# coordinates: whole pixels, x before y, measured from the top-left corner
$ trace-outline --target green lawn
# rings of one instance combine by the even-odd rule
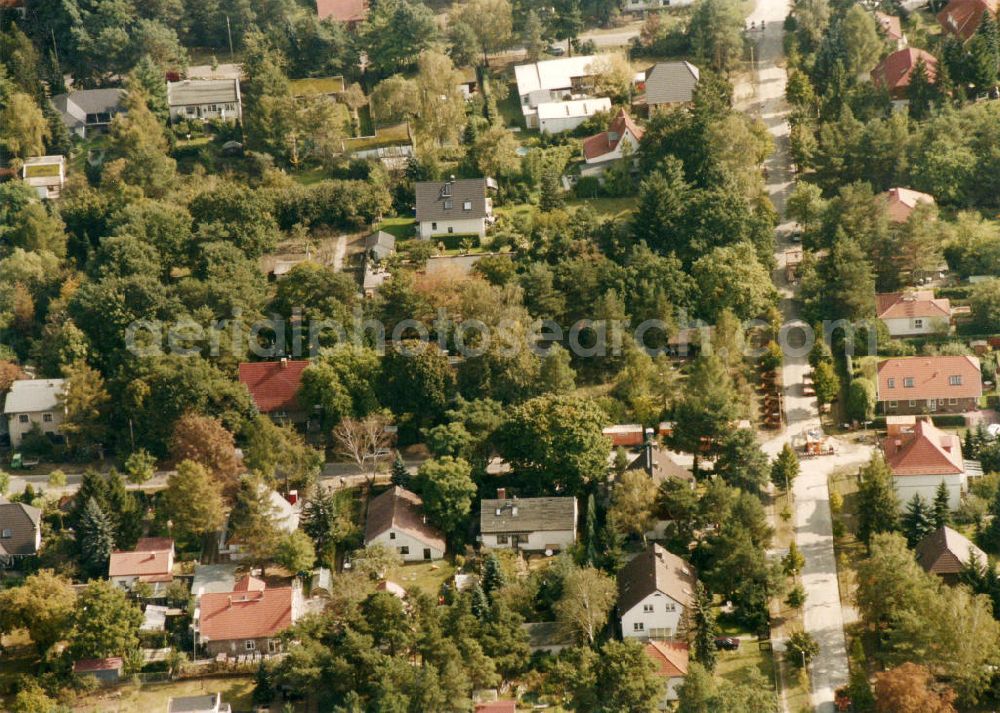
[[[604,197],[580,199],[576,198],[569,198],[564,202],[567,210],[574,211],[584,206],[588,206],[595,211],[599,220],[619,220],[627,218],[635,209],[637,200],[634,196],[617,198],[608,198]],[[499,215],[505,215],[517,221],[524,221],[529,220],[537,208],[534,204],[520,203],[495,208],[495,212]]]
[[[436,599],[443,584],[454,576],[456,570],[452,564],[445,560],[433,562],[408,563],[393,569],[385,578],[396,583],[408,590],[419,589]]]
[[[206,695],[220,691],[224,703],[228,703],[234,711],[248,711],[253,709],[252,694],[254,686],[253,676],[236,676],[238,677],[203,678],[142,685],[127,684],[119,687],[97,691],[78,700],[72,710],[82,713],[124,713],[128,711],[148,711],[153,712],[166,711],[170,697]]]
[[[289,80],[289,86],[292,96],[298,97],[336,94],[344,91],[345,85],[343,76],[336,76],[334,77],[309,78]]]
[[[410,140],[406,122],[396,125],[377,128],[375,137],[369,137],[350,139],[344,142],[346,151],[356,151],[367,150],[387,146],[408,144]]]
[[[395,217],[383,219],[376,230],[382,230],[395,236],[397,240],[405,240],[415,237],[415,229],[416,223],[414,217]]]

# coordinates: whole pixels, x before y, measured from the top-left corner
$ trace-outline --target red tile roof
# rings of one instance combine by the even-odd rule
[[[200,601],[200,632],[203,639],[211,641],[240,640],[264,638],[274,636],[290,627],[293,622],[293,588],[285,587],[258,591],[202,594]]]
[[[922,49],[906,48],[892,53],[885,58],[871,73],[872,80],[888,89],[891,94],[904,95],[909,84],[911,75],[919,60],[923,60],[929,82],[933,83],[936,78],[936,71],[937,61],[935,57]]]
[[[878,401],[954,398],[978,398],[982,393],[982,383],[979,359],[971,356],[922,356],[885,359],[878,366]],[[958,377],[959,383],[952,383],[951,377]],[[912,386],[906,386],[906,379],[912,379]]]
[[[645,432],[644,427],[640,424],[618,424],[606,427],[601,431],[605,437],[610,438],[612,447],[623,446],[638,446],[645,443]]]
[[[301,375],[310,362],[303,360],[282,360],[273,362],[245,362],[239,364],[239,379],[248,389],[260,413],[268,413],[274,411],[292,411],[300,409],[296,396],[301,383]]]
[[[476,704],[474,713],[516,713],[516,701],[508,700]]]
[[[266,589],[266,585],[264,581],[250,575],[246,575],[236,582],[233,588],[234,592],[264,591]]]
[[[636,124],[623,108],[612,122],[608,130],[585,139],[583,143],[583,151],[586,159],[591,160],[612,152],[616,149],[626,132],[630,133],[636,141],[641,141],[644,133],[643,129]]]
[[[933,290],[915,290],[910,292],[888,293],[876,294],[876,309],[877,315],[880,319],[919,318],[929,318],[950,319],[951,313],[950,301],[945,298],[935,299]]]
[[[961,474],[964,470],[960,439],[957,435],[939,430],[934,426],[929,417],[915,419],[911,431],[905,428],[892,428],[882,443],[887,463],[894,476],[951,475]]]
[[[644,648],[646,655],[657,665],[657,674],[669,678],[681,677],[686,676],[688,670],[689,652],[688,644],[680,642],[651,641],[647,642]]]
[[[368,12],[368,5],[366,0],[316,0],[318,19],[323,20],[329,17],[338,22],[360,22],[366,19]]]
[[[123,659],[120,657],[110,657],[98,659],[84,659],[75,662],[73,667],[74,673],[85,673],[97,671],[112,670],[117,670],[123,668]]]
[[[937,14],[937,19],[945,31],[953,34],[965,41],[969,40],[978,30],[985,12],[990,11],[995,17],[1000,7],[998,0],[952,0]]]
[[[109,564],[109,577],[126,577],[135,576],[146,582],[170,581],[172,577],[171,571],[172,567],[173,541],[168,538],[145,538],[138,541],[135,551],[116,551],[111,553]]]
[[[390,529],[395,529],[405,532],[430,547],[444,551],[446,546],[443,538],[437,530],[425,522],[422,511],[422,499],[417,495],[397,485],[372,500],[369,505],[365,531],[365,542],[367,543]]]
[[[906,222],[919,203],[928,203],[933,205],[936,200],[929,194],[906,188],[894,187],[882,194],[886,200],[889,219],[897,223],[902,223]]]
[[[138,552],[146,552],[169,551],[174,550],[174,542],[172,538],[164,537],[149,537],[139,539],[133,551]]]

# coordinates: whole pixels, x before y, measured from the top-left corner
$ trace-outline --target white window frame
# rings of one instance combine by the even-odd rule
[[[19,423],[24,424],[29,422],[30,420],[28,415],[26,414],[19,414],[18,419]]]
[[[51,413],[43,413],[43,422],[46,423],[50,423],[53,421],[53,417]]]
[[[911,407],[911,408],[916,406],[916,401],[912,399],[911,398],[908,402],[908,406]]]
[[[958,399],[953,397],[948,399],[948,404],[951,405],[957,405],[958,403]]]
[[[889,400],[891,401],[888,401],[888,407],[891,409],[895,409],[899,406],[898,405],[897,401],[893,400]]]
[[[390,531],[389,534],[389,539],[391,540],[395,540],[396,538],[396,534],[394,531]]]
[[[887,381],[887,387],[890,388],[895,388],[895,378],[893,377],[889,377]]]
[[[400,554],[405,556],[410,554],[408,545],[403,545],[405,546],[401,546],[398,548],[399,554]]]
[[[633,625],[633,632],[644,632],[644,623],[642,622],[634,622]]]
[[[652,604],[644,604],[643,607],[643,612],[646,613],[651,613],[655,610]]]
[[[949,375],[949,385],[954,386],[962,386],[962,375]]]
[[[914,388],[915,384],[915,381],[913,377],[904,377],[903,382],[903,388]]]
[[[256,650],[256,643],[253,639],[245,641],[245,649],[248,651],[252,651]]]
[[[464,201],[463,206],[463,210],[466,211],[471,211],[472,209],[472,201]]]
[[[671,601],[666,603],[665,610],[669,613],[675,612],[676,610],[676,603]]]
[[[912,321],[912,325],[914,329],[923,329],[923,318],[914,318]]]

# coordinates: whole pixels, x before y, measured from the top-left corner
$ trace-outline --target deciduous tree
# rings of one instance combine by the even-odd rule
[[[577,639],[593,647],[595,642],[606,623],[608,615],[617,597],[615,581],[608,575],[592,567],[573,568],[564,578],[562,596],[554,606],[557,619],[565,630],[572,632]]]

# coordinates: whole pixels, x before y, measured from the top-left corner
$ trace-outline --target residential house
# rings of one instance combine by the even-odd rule
[[[677,480],[689,484],[691,488],[695,488],[695,480],[690,468],[678,463],[670,450],[650,439],[641,446],[638,455],[627,465],[627,470],[643,470],[655,483],[659,484],[667,480]]]
[[[298,587],[267,588],[264,581],[248,575],[238,581],[231,593],[204,593],[198,602],[194,616],[196,641],[211,657],[219,654],[240,655],[257,652],[274,653],[281,650],[280,634],[294,624],[303,612],[302,594]]]
[[[168,538],[142,538],[137,543],[133,551],[115,551],[110,554],[108,576],[111,581],[129,591],[137,581],[151,585],[155,593],[165,588],[172,580],[175,551],[173,539]]]
[[[913,356],[887,359],[879,363],[877,384],[878,400],[885,415],[933,413],[962,413],[976,410],[982,393],[982,382],[979,359],[972,356]]]
[[[397,551],[405,562],[438,560],[444,557],[446,544],[441,532],[427,523],[422,511],[422,499],[417,495],[397,485],[373,499],[369,505],[365,530],[365,546],[379,543]]]
[[[700,69],[688,61],[658,62],[646,72],[645,87],[645,102],[651,114],[673,107],[692,103],[700,76]]]
[[[564,649],[573,646],[575,642],[574,636],[559,622],[530,622],[521,624],[521,628],[527,636],[528,644],[532,654],[540,652],[557,655]]]
[[[487,226],[493,223],[493,206],[488,191],[498,186],[492,178],[460,179],[451,178],[446,181],[418,182],[415,187],[416,201],[416,220],[419,225],[419,235],[421,239],[430,239],[438,235],[457,234],[477,235],[480,239],[485,238]]]
[[[266,495],[269,508],[268,516],[277,530],[286,534],[290,534],[296,531],[299,525],[302,507],[297,498],[297,491],[292,491],[287,498],[273,489],[268,489],[262,484],[260,494]],[[229,529],[229,522],[227,517],[227,524],[221,534],[219,546],[219,554],[220,558],[231,562],[243,560],[248,556],[247,543],[236,537],[230,536]]]
[[[22,165],[21,172],[22,180],[28,185],[34,188],[40,199],[57,199],[65,182],[66,161],[63,155],[50,155],[31,157],[27,158]]]
[[[622,8],[624,12],[635,14],[643,14],[650,11],[658,11],[666,8],[675,7],[685,7],[692,4],[694,0],[626,0]]]
[[[165,631],[166,627],[166,619],[168,614],[171,610],[166,606],[150,604],[146,604],[143,613],[144,618],[143,622],[140,626],[140,631],[161,632]],[[175,609],[174,612],[181,612],[181,609]]]
[[[532,552],[547,552],[563,551],[575,544],[578,513],[578,504],[575,497],[508,498],[504,488],[499,488],[496,499],[482,499],[480,513],[480,532],[483,546],[496,549],[511,549]]]
[[[56,95],[52,97],[52,102],[70,132],[82,138],[106,129],[115,115],[122,112],[122,102],[125,93],[123,89],[112,88],[110,89],[84,89]]]
[[[304,424],[309,419],[309,411],[299,403],[297,396],[301,383],[302,372],[309,366],[310,361],[282,359],[278,361],[266,362],[241,362],[238,368],[238,378],[247,388],[259,412],[265,414],[278,423]]]
[[[367,0],[316,0],[317,16],[322,21],[327,19],[347,25],[349,29],[356,29],[358,25],[365,21],[368,15],[369,7]]]
[[[905,34],[902,29],[900,17],[884,13],[880,11],[875,11],[875,18],[880,30],[887,40],[894,44],[897,50],[904,49],[907,45],[907,39]]]
[[[179,82],[167,82],[167,98],[171,122],[195,119],[203,120],[210,119],[218,119],[238,122],[242,120],[242,107],[239,79],[186,79]]]
[[[478,94],[478,77],[476,68],[472,67],[457,70],[461,76],[461,80],[457,86],[459,90],[467,101],[472,99]]]
[[[12,567],[18,560],[38,554],[41,544],[41,509],[21,503],[0,502],[0,567]]]
[[[926,572],[940,576],[947,583],[957,583],[958,576],[966,565],[974,558],[982,565],[986,565],[988,561],[987,555],[966,537],[948,526],[943,526],[926,536],[917,546],[915,550],[917,561]]]
[[[1000,8],[1000,0],[951,0],[937,15],[937,20],[944,30],[965,42],[975,35],[978,30],[984,16],[989,13],[996,17]]]
[[[235,589],[237,565],[228,563],[221,564],[195,565],[193,578],[190,591],[195,598],[207,593],[231,592]]]
[[[637,447],[643,445],[646,439],[646,435],[644,427],[640,424],[617,424],[603,428],[602,433],[605,437],[610,439],[612,447]]]
[[[876,316],[884,323],[892,337],[909,337],[933,334],[945,334],[950,330],[951,310],[950,301],[946,298],[935,298],[933,289],[876,294]]]
[[[499,700],[490,702],[477,703],[474,709],[474,713],[517,713],[516,701],[510,700]]]
[[[895,223],[905,223],[919,204],[923,203],[934,204],[935,200],[931,195],[908,188],[894,187],[881,194],[885,200],[889,220]]]
[[[644,640],[671,640],[680,636],[685,612],[692,607],[696,577],[694,569],[682,559],[656,543],[651,543],[644,551],[636,556],[618,572],[618,612],[623,637]]]
[[[65,384],[64,379],[29,379],[14,381],[6,397],[4,408],[12,448],[20,446],[23,437],[36,426],[44,433],[51,437],[60,435],[60,426],[66,416],[62,398]]]
[[[590,98],[593,87],[594,72],[592,65],[597,58],[592,55],[566,57],[515,66],[515,76],[523,115],[528,129],[540,129],[539,108],[544,105]],[[549,107],[546,114],[552,114],[554,110]]]
[[[936,81],[937,60],[934,56],[922,49],[909,47],[891,53],[876,66],[871,72],[871,78],[874,83],[886,89],[895,102],[902,102],[907,100],[910,81],[914,70],[921,61],[924,65],[928,82],[932,84]]]
[[[221,693],[208,694],[210,695],[178,697],[171,697],[168,702],[167,713],[231,713],[231,706],[227,703],[223,703]]]
[[[934,426],[930,418],[926,416],[896,416],[887,418],[887,434],[881,443],[887,465],[892,473],[896,493],[901,509],[918,493],[927,503],[932,502],[941,483],[947,487],[949,495],[949,506],[954,510],[959,506],[961,495],[967,488],[966,462],[962,459],[961,440],[956,434],[943,431]]]
[[[84,659],[74,662],[73,673],[79,676],[89,676],[104,684],[115,684],[120,681],[124,668],[123,659],[119,657],[109,657],[97,659]]]
[[[599,98],[585,98],[556,102],[548,102],[538,105],[536,112],[538,124],[537,128],[543,133],[554,134],[575,129],[591,117],[601,112],[609,112],[612,108],[611,99],[604,97]]]
[[[689,648],[687,642],[671,642],[650,640],[645,643],[644,650],[646,655],[655,665],[657,675],[664,679],[665,685],[665,691],[663,699],[658,704],[659,710],[667,710],[672,708],[672,702],[678,699],[677,689],[683,682],[688,671],[689,655]]]
[[[627,156],[631,157],[637,153],[644,131],[632,119],[623,108],[611,123],[608,130],[589,137],[583,141],[583,155],[585,164],[581,169],[581,176],[598,176],[614,163]]]
[[[394,235],[384,231],[380,230],[370,234],[365,237],[365,252],[367,256],[377,261],[382,261],[396,253],[396,239]]]

